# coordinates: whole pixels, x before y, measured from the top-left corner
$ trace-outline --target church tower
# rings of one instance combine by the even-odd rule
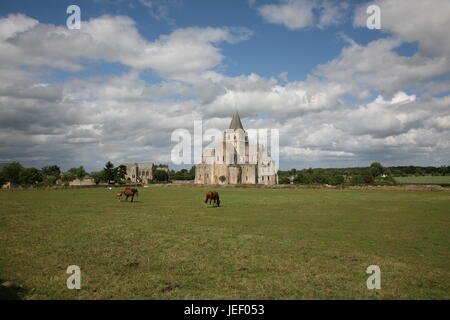
[[[226,154],[225,159],[226,164],[241,164],[246,163],[247,159],[246,154],[247,156],[246,149],[248,149],[248,136],[244,129],[238,112],[236,110],[233,114],[229,129],[226,130],[224,134],[224,145]]]

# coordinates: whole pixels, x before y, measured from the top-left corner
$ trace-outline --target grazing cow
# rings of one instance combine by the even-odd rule
[[[206,204],[207,206],[207,202],[209,199],[209,204],[211,205],[212,200],[219,208],[220,206],[220,201],[218,192],[214,191],[210,191],[206,193],[205,205]]]
[[[128,201],[128,199],[131,195],[131,202],[133,202],[135,194],[137,197],[138,195],[138,190],[134,188],[125,187],[125,190],[121,193],[126,196],[126,201]]]

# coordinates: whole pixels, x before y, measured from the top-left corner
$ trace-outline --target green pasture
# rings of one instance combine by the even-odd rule
[[[221,207],[204,207],[205,188],[183,187],[141,188],[139,197],[135,203],[114,200],[115,191],[101,188],[40,191],[0,191],[0,281],[12,281],[16,287],[0,289],[1,298],[38,299],[450,299],[450,191],[405,191],[227,188],[217,188],[221,197]],[[81,290],[69,290],[66,286],[68,265],[78,265],[81,269]],[[381,269],[381,290],[368,290],[366,269],[369,265],[378,265]]]
[[[450,176],[409,176],[405,177],[397,177],[393,178],[399,183],[404,184],[439,184],[450,185]]]

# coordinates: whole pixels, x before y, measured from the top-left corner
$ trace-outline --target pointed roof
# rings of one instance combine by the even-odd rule
[[[243,126],[241,122],[240,117],[237,111],[233,113],[232,120],[230,124],[229,130],[230,129],[231,129],[235,130],[240,129],[244,130]]]

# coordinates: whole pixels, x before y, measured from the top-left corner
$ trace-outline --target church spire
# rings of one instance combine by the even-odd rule
[[[241,122],[240,117],[237,111],[233,113],[232,120],[230,124],[229,130],[230,129],[231,129],[235,130],[240,129],[244,130]]]

